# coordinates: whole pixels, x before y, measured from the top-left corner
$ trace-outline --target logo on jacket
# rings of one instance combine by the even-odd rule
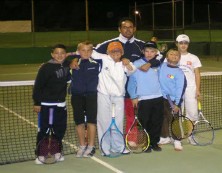
[[[95,68],[96,67],[92,67],[88,68],[88,70],[94,70]]]
[[[187,61],[187,65],[192,65],[192,62],[191,61]]]
[[[170,74],[168,74],[167,77],[171,79],[174,79],[174,76]]]

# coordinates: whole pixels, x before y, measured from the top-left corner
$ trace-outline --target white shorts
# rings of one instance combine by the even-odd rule
[[[184,103],[182,105],[182,109],[183,111],[185,105],[185,109],[186,115],[191,121],[195,121],[198,120],[198,108],[196,96],[196,86],[192,87],[188,86],[186,89],[184,96]]]

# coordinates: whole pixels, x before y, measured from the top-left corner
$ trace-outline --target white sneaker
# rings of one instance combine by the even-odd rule
[[[197,145],[197,143],[193,140],[192,136],[189,136],[188,139],[188,143],[190,143],[192,145]]]
[[[78,158],[83,157],[83,155],[86,150],[86,146],[80,146],[78,151],[77,152],[76,157]]]
[[[37,157],[35,160],[35,164],[39,165],[42,164],[43,164]],[[42,156],[39,156],[41,160],[41,157],[42,157],[43,160],[45,158]]]
[[[158,144],[162,145],[171,143],[171,141],[170,137],[165,137],[167,138],[160,137],[160,142],[159,140]]]
[[[61,162],[65,160],[64,156],[62,155],[60,154],[62,153],[56,153],[55,155],[55,159],[59,162]],[[35,159],[35,164],[39,164],[37,165],[43,164],[45,158],[43,157],[45,156],[39,156],[39,157]]]
[[[183,149],[181,142],[182,141],[174,140],[174,149],[177,151],[182,151]]]
[[[123,149],[125,150],[121,153],[124,154],[130,154],[130,151],[127,149]]]
[[[58,161],[60,161],[60,162],[65,160],[63,155],[60,153],[56,153],[55,155],[55,159]]]

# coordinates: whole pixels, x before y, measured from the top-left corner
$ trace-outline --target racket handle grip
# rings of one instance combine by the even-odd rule
[[[112,103],[112,118],[116,117],[115,116],[115,105],[116,104]]]
[[[201,108],[201,104],[199,100],[198,103],[198,110],[199,110],[203,109]]]
[[[38,132],[40,132],[40,116],[41,116],[39,111],[38,116]]]
[[[54,109],[53,108],[49,108],[49,125],[52,125],[53,123],[53,117]]]
[[[134,107],[134,114],[137,115],[138,113],[138,108],[136,107]]]

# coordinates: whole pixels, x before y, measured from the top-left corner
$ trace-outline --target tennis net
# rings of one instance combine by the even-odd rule
[[[33,108],[32,93],[34,81],[16,81],[14,82],[0,82],[0,141],[0,165],[31,160],[35,159],[35,155],[34,153],[36,140],[37,128],[37,114],[33,112]],[[203,112],[205,116],[212,124],[215,129],[222,128],[222,89],[221,91],[222,83],[222,72],[212,73],[201,73],[202,106]],[[66,134],[63,141],[64,149],[64,154],[70,154],[75,153],[78,145],[78,142],[74,123],[72,110],[70,102],[70,94],[67,97],[67,105],[68,112],[67,129]],[[98,141],[96,145],[98,146]]]

